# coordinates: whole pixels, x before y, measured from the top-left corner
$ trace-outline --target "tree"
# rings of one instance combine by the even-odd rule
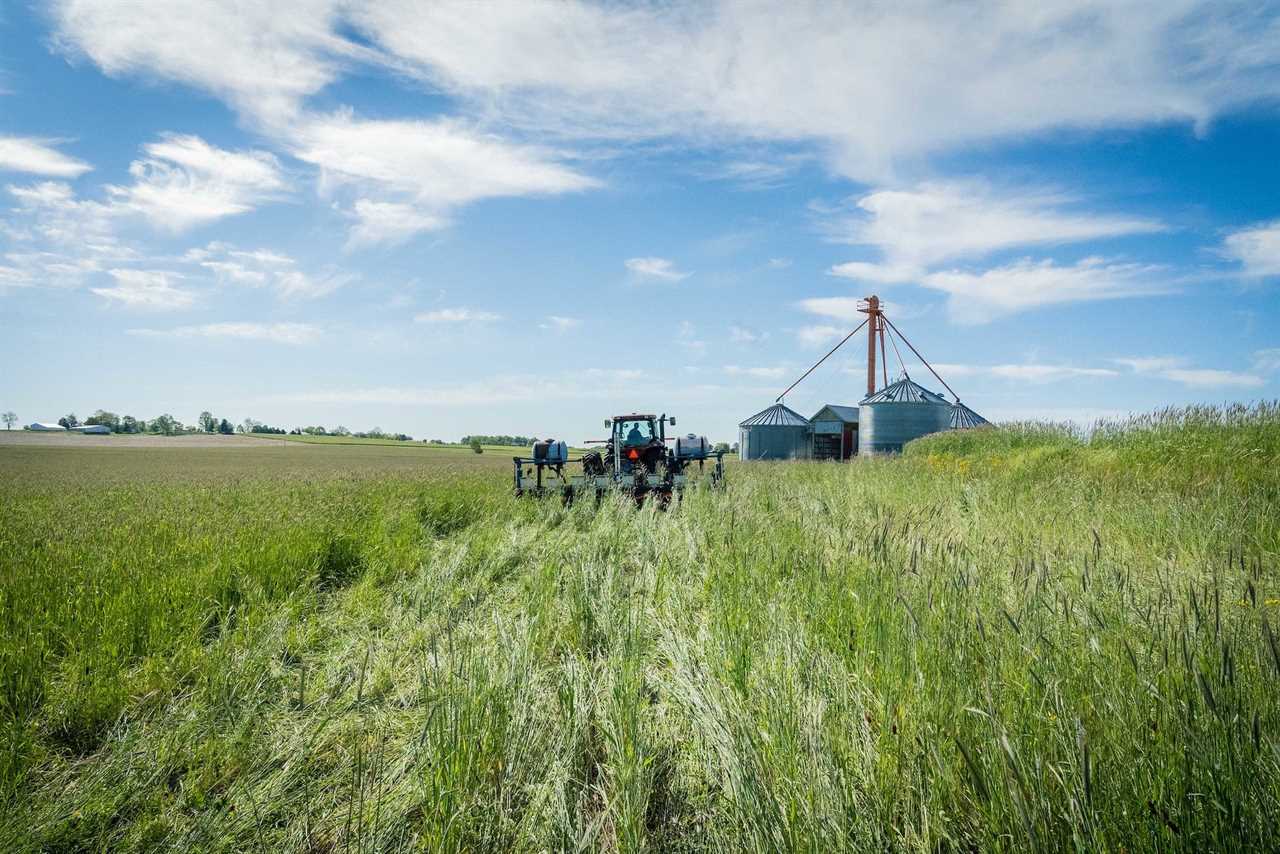
[[[136,419],[130,415],[124,415],[120,422],[120,431],[129,434],[133,434],[145,432],[146,428],[145,422]]]
[[[718,453],[728,453],[730,450],[730,445],[725,442],[720,442],[715,444],[714,451]]]
[[[479,454],[483,454],[483,448],[479,438],[472,438],[470,442],[470,446],[474,453]]]
[[[182,429],[182,425],[172,416],[168,414],[163,414],[151,420],[150,425],[150,432],[161,434],[167,436],[171,436]]]
[[[735,454],[739,453],[739,443],[734,442],[731,447],[731,451]]]
[[[246,418],[241,424],[236,427],[237,431],[243,433],[253,433],[255,427],[260,426],[258,422],[250,418]]]
[[[85,425],[95,425],[106,426],[116,433],[121,432],[121,418],[114,413],[100,409],[95,411],[92,415],[85,420]]]
[[[13,425],[17,422],[17,415],[12,411],[5,411],[0,417],[6,426],[6,430],[12,430]]]
[[[213,433],[217,431],[218,425],[218,420],[208,411],[202,411],[198,418],[198,424],[200,431],[208,433]]]
[[[351,436],[351,431],[343,425],[339,425],[330,431],[331,434],[337,436]]]
[[[69,413],[69,414],[59,419],[58,423],[65,428],[70,429],[79,426],[80,423],[77,417],[74,413]]]
[[[224,418],[219,422],[217,432],[223,435],[233,435],[234,429],[227,419]]]

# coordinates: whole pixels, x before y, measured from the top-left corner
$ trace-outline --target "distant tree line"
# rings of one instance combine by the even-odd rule
[[[460,444],[472,446],[476,444],[496,446],[528,446],[539,440],[535,437],[514,436],[508,435],[468,435],[461,438]]]
[[[296,427],[289,429],[274,426],[249,418],[234,426],[227,418],[220,418],[207,411],[201,412],[194,424],[185,424],[171,414],[162,414],[150,419],[140,419],[130,415],[121,416],[113,412],[100,409],[82,421],[73,411],[58,419],[58,424],[67,429],[90,425],[103,426],[118,434],[153,434],[169,436],[196,433],[229,435],[234,434],[312,435],[382,439],[409,442],[414,438],[406,433],[384,431],[378,427],[362,432],[354,432],[342,425],[331,428],[320,426]],[[12,411],[4,411],[0,416],[5,428],[11,430],[18,421],[18,415]],[[435,443],[445,444],[439,440],[430,440]]]

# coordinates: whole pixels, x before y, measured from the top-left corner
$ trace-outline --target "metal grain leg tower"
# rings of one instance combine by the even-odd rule
[[[705,436],[690,435],[666,437],[666,425],[675,426],[675,417],[633,413],[605,419],[605,426],[610,432],[610,438],[587,443],[602,446],[601,450],[584,452],[580,458],[570,459],[565,442],[550,440],[534,443],[531,457],[513,457],[515,495],[540,495],[558,491],[567,503],[582,493],[594,493],[598,498],[611,491],[627,493],[641,503],[648,496],[656,497],[664,507],[674,497],[678,499],[686,487],[703,478],[713,487],[724,483],[723,451],[713,450]],[[572,474],[565,469],[572,464],[581,465],[581,474]]]
[[[867,395],[859,404],[858,454],[897,452],[911,439],[943,430],[976,427],[988,422],[963,403],[954,391],[885,314],[878,297],[873,295],[860,302],[858,311],[867,315],[867,319],[849,333],[777,398],[778,403],[864,327],[868,327],[867,346]],[[954,403],[911,380],[898,350],[895,338],[899,338],[953,397]],[[890,384],[887,369],[886,337],[890,341],[901,370],[901,378]],[[877,343],[883,386],[877,390]]]

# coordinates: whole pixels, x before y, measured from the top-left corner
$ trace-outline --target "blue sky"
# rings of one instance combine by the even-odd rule
[[[858,321],[856,299],[878,292],[893,318],[970,406],[990,418],[1090,419],[1176,404],[1280,397],[1280,11],[1271,3],[866,4],[687,4],[303,2],[174,2],[72,0],[0,10],[0,404],[27,422],[103,408],[148,419],[165,411],[189,422],[204,408],[235,421],[389,429],[444,439],[480,431],[590,438],[603,416],[632,409],[674,412],[684,428],[732,440],[737,422],[762,408]],[[856,403],[866,388],[859,340],[786,397],[808,415],[825,402]]]

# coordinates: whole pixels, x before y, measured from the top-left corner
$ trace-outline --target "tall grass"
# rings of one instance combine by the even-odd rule
[[[837,465],[738,464],[725,492],[692,493],[677,511],[511,500],[497,472],[291,479],[188,485],[179,480],[124,493],[115,526],[81,524],[65,506],[70,490],[21,491],[4,505],[3,573],[40,608],[5,604],[3,634],[10,760],[0,833],[8,849],[595,850],[1273,850],[1280,813],[1280,527],[1280,418],[1273,407],[1171,413],[1086,434],[1032,426],[943,434],[911,445],[903,458]],[[69,719],[89,735],[68,739]]]

